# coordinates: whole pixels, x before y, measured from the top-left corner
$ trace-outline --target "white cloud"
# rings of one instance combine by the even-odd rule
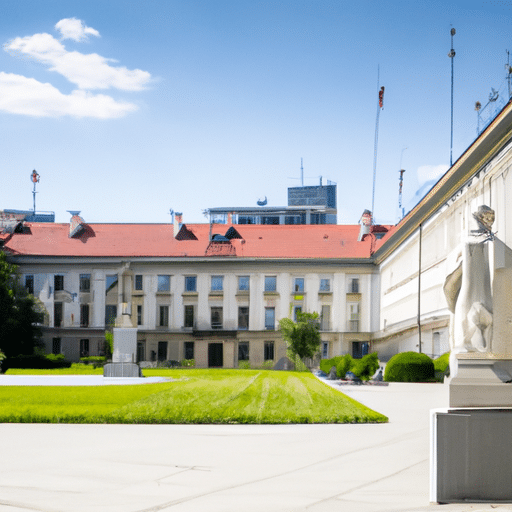
[[[56,117],[69,116],[81,118],[86,117],[104,119],[121,117],[137,109],[136,105],[130,103],[117,101],[106,95],[99,94],[95,95],[81,90],[76,90],[68,95],[63,94],[56,88],[48,83],[42,83],[32,78],[28,78],[19,75],[0,72],[0,111],[36,117]]]
[[[436,181],[448,170],[449,166],[444,164],[438,165],[430,165],[420,166],[417,171],[417,175],[418,181],[421,186],[428,182]]]
[[[4,50],[14,55],[28,56],[47,66],[49,70],[60,74],[77,87],[71,94],[63,94],[55,87],[49,83],[43,83],[28,77],[0,72],[0,110],[12,113],[40,117],[57,117],[67,115],[78,117],[109,118],[119,117],[137,109],[136,105],[128,102],[118,101],[108,95],[94,94],[88,91],[103,89],[115,89],[125,91],[139,91],[144,89],[151,79],[151,73],[138,69],[131,70],[125,67],[113,65],[116,61],[94,53],[88,54],[67,50],[62,41],[68,38],[77,42],[87,40],[89,35],[100,37],[99,32],[75,18],[67,18],[60,21],[54,26],[61,34],[61,42],[48,33],[40,33],[24,37],[17,37],[4,45]]]
[[[29,56],[49,66],[50,70],[59,73],[72,83],[76,85],[81,89],[102,89],[115,88],[120,90],[133,91],[142,90],[151,78],[150,73],[138,69],[130,70],[125,67],[115,67],[108,64],[114,60],[105,58],[97,54],[84,54],[74,51],[69,53],[63,45],[49,34],[44,33],[30,36],[16,38],[3,46],[8,51]]]
[[[71,39],[77,42],[87,40],[89,35],[92,35],[96,37],[101,37],[98,31],[90,27],[87,27],[82,21],[75,18],[67,18],[61,20],[55,25],[55,29],[61,33],[61,39]]]

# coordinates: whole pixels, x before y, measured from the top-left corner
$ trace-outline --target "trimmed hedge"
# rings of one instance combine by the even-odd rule
[[[434,381],[435,375],[434,363],[431,358],[424,354],[413,352],[405,352],[393,356],[386,365],[384,376],[384,380],[390,382],[423,382]]]
[[[44,369],[67,368],[71,366],[71,362],[64,360],[64,355],[60,354],[58,355],[51,354],[47,355],[18,355],[20,356],[6,358],[2,367],[5,372],[9,368],[38,369]]]

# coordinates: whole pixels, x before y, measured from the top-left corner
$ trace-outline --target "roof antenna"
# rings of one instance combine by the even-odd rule
[[[31,176],[31,180],[33,183],[33,209],[35,215],[36,209],[36,185],[40,180],[40,176],[35,169],[32,173]]]
[[[399,204],[399,222],[404,216],[404,209],[402,206],[402,197],[403,179],[403,175],[406,171],[402,168],[402,164],[403,152],[409,148],[405,147],[404,146],[401,153],[400,166],[399,174],[400,172],[399,181],[399,198],[398,196]]]
[[[453,93],[454,71],[454,58],[456,53],[453,48],[453,37],[456,33],[456,29],[452,27],[450,31],[451,37],[451,49],[447,56],[451,59],[451,131],[450,154],[450,168],[453,162],[452,160],[453,138]]]
[[[303,163],[303,159],[301,156],[301,187],[304,187],[304,180]]]

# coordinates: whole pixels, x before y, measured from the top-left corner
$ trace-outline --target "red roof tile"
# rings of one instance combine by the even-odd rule
[[[376,240],[369,236],[362,242],[357,242],[360,225],[238,225],[232,226],[242,238],[232,238],[230,242],[234,251],[213,251],[209,246],[210,224],[190,224],[182,227],[182,233],[187,233],[180,240],[174,239],[173,226],[169,224],[85,224],[85,230],[73,238],[69,237],[69,224],[41,223],[27,223],[23,233],[16,233],[5,244],[5,249],[16,255],[88,257],[203,257],[208,253],[209,257],[225,256],[228,252],[234,257],[257,258],[267,259],[324,258],[340,259],[349,258],[369,258],[372,252],[382,244],[382,240]],[[212,234],[226,235],[231,225],[223,225],[213,224]]]

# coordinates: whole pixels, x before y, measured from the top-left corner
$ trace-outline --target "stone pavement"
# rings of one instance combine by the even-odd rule
[[[512,505],[470,504],[429,505],[429,409],[448,406],[448,387],[441,384],[410,384],[392,383],[388,386],[343,386],[342,392],[389,416],[389,424],[337,425],[92,425],[0,424],[0,511],[133,512],[322,512],[341,511],[368,512],[485,511],[512,512]]]

